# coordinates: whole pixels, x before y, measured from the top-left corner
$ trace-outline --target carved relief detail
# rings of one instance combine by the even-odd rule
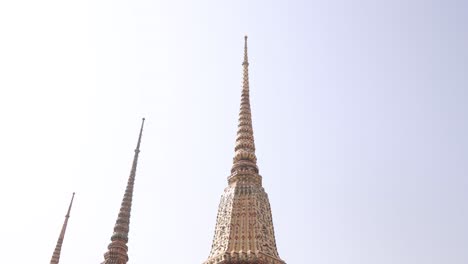
[[[261,263],[260,260],[265,258],[266,263],[285,264],[278,255],[274,233],[271,211],[268,196],[261,185],[255,184],[251,181],[246,184],[238,182],[233,186],[227,187],[221,198],[211,252],[208,259],[204,264],[225,263],[235,263],[235,258],[246,262],[244,263]],[[230,259],[230,262],[222,262],[227,260]]]
[[[226,188],[225,193],[222,195],[218,210],[217,221],[215,229],[215,233],[211,250],[210,257],[218,255],[223,253],[227,251],[230,232],[231,224],[230,226],[232,211],[232,207],[234,192],[234,188]]]

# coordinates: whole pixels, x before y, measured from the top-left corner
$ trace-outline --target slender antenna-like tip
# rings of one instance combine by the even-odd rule
[[[136,150],[135,148],[135,152],[139,152],[140,145],[142,136],[143,130],[145,119],[146,118],[142,118],[142,121],[140,131],[138,140]]]
[[[141,135],[142,133],[145,120],[145,119],[143,116],[141,126],[140,133],[139,137],[141,138]]]
[[[245,41],[244,46],[244,58],[243,65],[248,66],[249,63],[248,62],[247,47],[247,40],[248,36],[246,34],[244,37]]]
[[[75,194],[75,192],[73,192],[71,200],[69,206],[66,216],[67,218],[70,217],[70,214],[74,198]]]

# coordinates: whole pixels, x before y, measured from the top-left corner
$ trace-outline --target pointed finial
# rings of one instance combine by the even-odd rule
[[[75,192],[72,193],[72,198],[67,212],[66,217],[70,217],[70,214],[73,201],[74,200]]]
[[[233,166],[231,171],[233,174],[237,171],[244,171],[247,169],[251,169],[258,173],[258,169],[256,163],[255,147],[254,140],[251,114],[249,89],[249,77],[248,68],[249,64],[248,60],[247,43],[247,36],[245,36],[244,51],[244,59],[242,64],[243,68],[243,73],[242,88],[238,128],[235,149],[235,153],[233,161]]]
[[[52,264],[58,264],[60,259],[61,250],[63,243],[64,238],[68,222],[68,218],[69,219],[72,206],[75,194],[75,192],[74,191],[67,211],[67,212],[63,226],[54,251],[53,255],[50,262]]]
[[[244,58],[243,65],[247,65],[247,67],[249,63],[248,62],[248,54],[247,49],[248,51],[247,44],[248,37],[246,34],[244,37]]]
[[[142,121],[140,131],[138,140],[136,149],[134,150],[137,151],[139,152],[140,150],[139,151],[142,135],[144,125],[145,119],[146,118],[142,118]]]
[[[104,260],[103,264],[125,264],[128,260],[128,255],[127,253],[128,249],[127,245],[130,223],[130,218],[133,195],[134,185],[139,153],[145,118],[142,118],[142,122],[140,130],[131,170],[127,185],[116,222],[114,227],[114,231],[111,237],[111,242],[108,246],[108,251],[104,255],[105,260]]]

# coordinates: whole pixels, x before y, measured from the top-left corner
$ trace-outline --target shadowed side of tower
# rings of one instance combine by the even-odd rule
[[[245,36],[243,71],[243,77],[240,108],[234,158],[231,174],[228,178],[228,186],[223,194],[219,205],[214,237],[210,254],[204,264],[286,264],[278,255],[275,238],[271,210],[268,197],[262,186],[262,178],[259,174],[256,157],[250,104],[247,43],[247,36]]]
[[[60,259],[61,251],[67,226],[68,224],[68,219],[69,219],[72,206],[75,194],[76,193],[73,193],[64,222],[62,228],[61,232],[57,241],[57,243],[50,262],[52,264],[58,264]]]
[[[116,222],[114,227],[114,231],[111,237],[111,242],[108,247],[108,251],[104,255],[105,260],[101,264],[126,264],[128,260],[128,248],[127,246],[130,222],[130,217],[136,172],[143,129],[145,119],[143,117],[138,139],[131,170],[127,185]]]

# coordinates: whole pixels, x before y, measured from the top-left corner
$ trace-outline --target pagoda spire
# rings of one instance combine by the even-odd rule
[[[63,243],[64,238],[68,222],[68,218],[69,219],[75,193],[73,193],[69,206],[62,228],[61,232],[59,237],[54,251],[50,262],[52,264],[58,264],[60,259],[61,250]]]
[[[127,185],[116,222],[114,227],[114,231],[111,237],[111,242],[108,247],[108,251],[104,255],[105,260],[101,264],[126,264],[129,258],[127,253],[128,249],[127,245],[128,239],[131,209],[134,184],[141,141],[145,118],[143,118],[138,139],[131,170]]]
[[[258,174],[257,159],[255,153],[255,147],[252,123],[249,90],[249,75],[248,68],[249,64],[248,59],[247,35],[244,38],[244,57],[242,65],[243,67],[243,75],[241,99],[237,134],[235,148],[235,154],[233,160],[232,173],[244,170],[252,170]]]
[[[267,194],[262,186],[262,178],[259,174],[256,159],[249,94],[249,85],[247,43],[247,37],[245,35],[243,69],[243,78],[240,109],[236,142],[231,174],[228,178],[228,187],[225,188],[219,204],[214,236],[210,253],[204,264],[286,264],[280,257],[277,250],[270,204]]]

